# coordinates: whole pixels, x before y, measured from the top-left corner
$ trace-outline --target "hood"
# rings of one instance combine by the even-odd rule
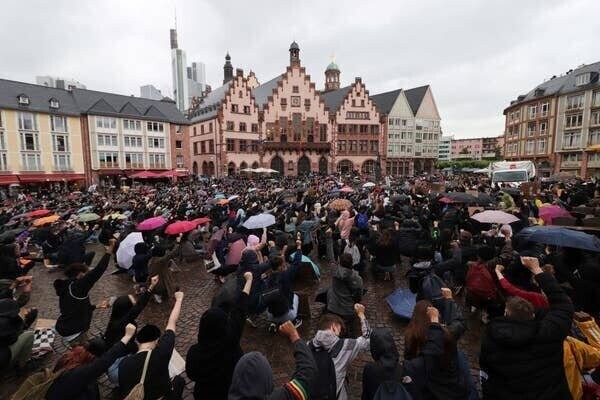
[[[67,290],[69,283],[70,285],[71,280],[67,279],[58,279],[54,281],[53,285],[55,289],[56,294],[59,296],[66,290]]]
[[[240,263],[244,270],[250,270],[251,265],[254,265],[258,264],[258,257],[255,251],[251,250],[244,250],[241,257]]]
[[[134,304],[131,301],[128,295],[123,295],[125,296],[120,296],[113,302],[110,320],[115,322],[119,321],[132,309]]]
[[[392,335],[392,331],[388,328],[375,328],[370,335],[370,346],[371,354],[374,360],[379,362],[386,370],[393,369],[398,365],[399,355]]]
[[[228,315],[221,309],[216,307],[208,310],[202,315],[199,326],[198,335],[198,342],[205,344],[213,344],[227,340],[229,336],[228,323]]]
[[[316,334],[312,342],[315,347],[320,347],[329,350],[336,344],[339,339],[339,337],[335,335],[332,331],[328,330],[319,330]]]
[[[520,321],[510,320],[505,317],[499,317],[491,321],[488,327],[488,334],[493,340],[504,347],[514,348],[525,347],[529,346],[535,339],[538,329],[538,322],[534,320],[530,321]]]
[[[0,302],[0,317],[7,318],[17,318],[19,311],[19,305],[15,300],[11,299],[2,299]]]
[[[260,239],[255,235],[249,235],[248,238],[247,242],[247,246],[250,247],[258,245],[260,243]]]
[[[228,398],[228,400],[263,399],[272,393],[274,388],[272,368],[266,358],[260,352],[251,352],[244,355],[238,362],[234,370]]]

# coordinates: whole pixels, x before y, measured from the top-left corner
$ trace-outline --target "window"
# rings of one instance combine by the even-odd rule
[[[152,132],[164,132],[164,125],[163,123],[155,122],[147,122],[147,131]]]
[[[144,168],[144,162],[143,153],[125,153],[125,168],[132,169],[139,169]]]
[[[370,141],[370,151],[373,152],[377,152],[378,150],[378,141]]]
[[[591,163],[600,163],[600,153],[593,153],[588,155],[588,162]]]
[[[208,147],[209,145],[208,152],[211,154],[215,153],[214,152],[214,140],[209,140],[209,142]]]
[[[535,141],[533,140],[528,140],[526,143],[526,154],[532,154],[534,153],[535,145]]]
[[[69,152],[69,145],[68,136],[66,135],[52,135],[53,151],[56,152]]]
[[[102,168],[118,168],[119,166],[118,153],[116,152],[100,152],[98,153],[99,161],[99,167]]]
[[[301,103],[301,99],[300,96],[291,96],[291,106],[294,107],[300,107]]]
[[[578,132],[573,132],[565,133],[563,137],[563,148],[573,148],[580,147],[581,135],[581,131],[576,131]]]
[[[258,141],[251,141],[250,150],[254,153],[258,152]]]
[[[5,151],[6,149],[6,145],[4,133],[0,131],[0,151]]]
[[[151,153],[148,155],[149,161],[149,168],[159,169],[164,168],[166,167],[165,160],[165,154],[157,153]]]
[[[311,100],[307,98],[306,100],[305,98],[304,104],[306,108],[307,106],[307,108],[311,106]]]
[[[360,141],[359,142],[359,150],[362,154],[362,152],[367,152],[368,146],[368,141],[366,140],[362,140]]]
[[[115,118],[107,117],[96,116],[96,128],[105,129],[116,129],[116,120]]]
[[[181,149],[183,148],[182,141],[178,140],[175,143],[175,148],[177,149]]]
[[[152,149],[165,149],[165,140],[166,139],[162,138],[149,137],[148,140],[148,147]]]
[[[543,103],[542,102],[541,109],[541,116],[544,117],[548,115],[549,105],[549,103],[547,102]]]
[[[20,132],[21,147],[20,147],[21,151],[39,151],[40,149],[39,142],[39,138],[37,133],[25,132]]]
[[[347,112],[346,114],[346,118],[349,119],[369,119],[369,112]]]
[[[319,130],[320,128],[319,135],[319,140],[322,142],[326,142],[327,140],[327,125],[325,124],[320,124]]]
[[[338,152],[346,152],[346,141],[338,141]]]
[[[537,114],[537,104],[535,105],[531,105],[529,108],[529,118],[531,119],[536,118]]]
[[[361,107],[364,107],[365,105],[365,100],[363,99],[361,99]]]
[[[579,114],[574,114],[566,115],[565,118],[565,127],[568,128],[580,127],[582,125],[583,121],[583,113],[577,113]]]
[[[26,95],[23,94],[18,96],[18,101],[20,105],[29,105],[30,103],[29,97]]]
[[[252,124],[251,125],[251,132],[256,133],[258,133],[258,124],[254,123]]]
[[[18,117],[19,125],[19,129],[22,130],[37,130],[37,121],[36,117],[33,113],[23,112],[19,112]]]
[[[114,147],[118,146],[117,137],[116,135],[108,135],[98,134],[97,136],[97,140],[98,146],[110,146]]]
[[[529,123],[527,128],[528,136],[534,136],[536,128],[536,123]]]
[[[597,91],[593,93],[592,100],[592,106],[596,107],[600,107],[600,91]]]
[[[582,160],[582,154],[580,153],[565,153],[567,154],[563,154],[562,159],[563,162],[578,162]]]
[[[299,93],[299,87],[297,86],[293,86],[292,88],[292,92],[295,93]]]
[[[350,152],[356,152],[357,150],[357,141],[355,140],[351,140],[349,143],[350,146],[349,147]]]
[[[239,151],[242,152],[247,152],[248,148],[247,141],[245,140],[240,140],[239,143]]]
[[[539,125],[539,134],[541,135],[545,135],[547,132],[547,121],[541,121]]]
[[[201,153],[203,154],[207,153],[206,152],[207,141],[202,141],[201,144]]]
[[[42,169],[41,164],[41,158],[39,153],[21,153],[21,159],[22,169],[30,171],[38,171]]]
[[[280,105],[285,106],[287,105],[287,98],[281,98],[280,103]]]
[[[142,148],[143,146],[143,140],[141,136],[124,136],[124,146],[127,147],[131,147]]]
[[[64,154],[56,153],[58,154],[53,154],[53,167],[55,171],[71,171],[70,154]]]
[[[584,98],[583,93],[579,95],[569,96],[567,99],[567,110],[578,109],[582,108],[583,106]]]
[[[591,73],[587,72],[589,73],[586,73],[580,74],[576,76],[576,86],[582,86],[590,83],[591,79]]]
[[[240,121],[239,127],[239,131],[241,132],[245,132],[247,131],[246,124],[247,123],[241,122]]]
[[[250,114],[250,106],[245,106],[243,107],[244,113],[245,114]]]
[[[196,136],[197,134],[197,129],[194,125],[193,130],[193,136]],[[203,126],[202,127],[203,129]]]
[[[593,111],[590,116],[590,125],[600,125],[600,111]]]
[[[177,168],[184,168],[184,159],[183,155],[177,155],[176,158],[176,164]]]
[[[59,101],[57,99],[53,98],[49,101],[50,108],[54,109],[58,109],[60,106]]]
[[[226,150],[232,152],[234,151],[235,147],[235,143],[233,139],[226,139]]]
[[[234,129],[234,122],[232,121],[227,121],[226,124],[226,130],[231,131],[235,130]]]
[[[236,104],[232,104],[231,107],[231,112],[234,113],[238,113],[238,105]]]
[[[66,118],[63,116],[52,116],[50,117],[51,127],[51,131],[56,132],[67,132],[67,125]]]
[[[600,144],[600,129],[593,129],[589,131],[588,144],[590,146],[596,145]]]
[[[123,121],[123,128],[124,130],[137,131],[141,131],[142,129],[141,125],[141,121],[137,120],[133,120],[125,119]]]
[[[213,124],[211,121],[209,124],[209,133],[212,133],[213,131]]]

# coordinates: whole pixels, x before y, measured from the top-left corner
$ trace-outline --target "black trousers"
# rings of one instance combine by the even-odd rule
[[[185,382],[184,378],[178,375],[173,378],[172,383],[172,387],[171,392],[167,394],[163,397],[164,399],[165,400],[180,400],[182,399],[183,391],[185,386]]]

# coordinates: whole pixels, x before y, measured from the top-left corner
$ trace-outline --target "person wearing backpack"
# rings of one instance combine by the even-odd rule
[[[345,323],[339,316],[328,314],[324,315],[320,325],[320,329],[310,343],[311,348],[318,370],[309,398],[316,400],[346,400],[348,395],[345,383],[347,369],[354,360],[361,353],[369,350],[369,339],[371,331],[365,315],[365,307],[361,304],[355,304],[354,309],[361,323],[362,336],[355,339],[344,339],[339,337],[344,333]]]
[[[478,251],[476,262],[471,263],[465,279],[467,291],[467,299],[470,304],[483,309],[488,314],[492,316],[496,316],[502,311],[500,306],[501,300],[498,288],[487,263],[494,258],[494,248],[487,246],[482,246]],[[487,316],[483,314],[482,319],[486,322]]]
[[[48,389],[45,393],[39,387],[34,392],[35,388],[24,384],[14,396],[13,400],[94,400],[100,399],[97,379],[120,357],[127,353],[127,346],[134,336],[137,328],[132,324],[127,324],[124,336],[107,351],[97,357],[98,350],[89,344],[85,346],[77,346],[59,358],[51,374],[46,371],[37,374],[45,374],[51,378],[44,382]],[[39,397],[34,397],[33,393],[43,394]]]
[[[176,325],[180,314],[183,297],[183,292],[179,291],[175,293],[175,302],[169,318],[165,332],[161,338],[160,329],[154,325],[147,325],[140,329],[136,336],[138,344],[138,352],[122,360],[119,366],[119,389],[122,395],[126,396],[139,384],[144,384],[143,399],[150,400],[162,399],[169,400],[181,400],[185,382],[181,376],[176,376],[171,380],[169,374],[169,363],[174,349]],[[147,374],[143,377],[145,370],[147,370]]]

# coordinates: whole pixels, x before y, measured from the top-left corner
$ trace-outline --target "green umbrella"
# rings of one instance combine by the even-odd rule
[[[101,218],[98,214],[94,213],[82,213],[84,214],[80,214],[78,218],[80,222],[86,222],[95,221]]]

